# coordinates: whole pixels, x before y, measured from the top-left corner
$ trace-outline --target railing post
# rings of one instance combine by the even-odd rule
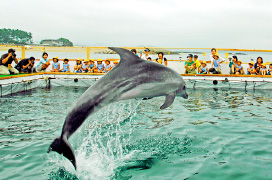
[[[26,49],[23,45],[22,48],[22,57],[20,58],[25,59],[25,49]]]
[[[87,59],[90,59],[90,47],[87,47]]]

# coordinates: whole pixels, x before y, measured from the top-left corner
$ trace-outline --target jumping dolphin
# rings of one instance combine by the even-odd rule
[[[76,160],[73,149],[68,141],[69,137],[79,128],[89,115],[97,111],[108,104],[118,101],[134,98],[149,98],[161,96],[166,96],[165,103],[159,108],[164,109],[170,106],[173,102],[176,96],[181,96],[187,99],[188,98],[184,81],[180,74],[169,68],[161,64],[141,59],[129,50],[118,48],[111,48],[110,49],[116,52],[120,55],[120,62],[116,67],[106,74],[84,92],[69,112],[65,120],[62,130],[61,136],[53,141],[49,148],[48,153],[51,151],[55,151],[64,156],[71,161],[76,170]]]

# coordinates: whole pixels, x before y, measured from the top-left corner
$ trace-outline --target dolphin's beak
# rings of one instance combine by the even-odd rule
[[[188,99],[188,94],[185,92],[183,96],[183,98]]]

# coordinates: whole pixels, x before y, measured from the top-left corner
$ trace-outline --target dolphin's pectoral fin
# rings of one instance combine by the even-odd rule
[[[75,168],[76,170],[76,161],[74,153],[72,148],[70,144],[67,139],[68,138],[56,138],[52,143],[49,148],[48,151],[48,153],[52,151],[55,151],[59,153],[59,154],[63,154],[63,156],[70,160],[73,165]]]
[[[160,109],[164,109],[170,106],[174,101],[176,94],[177,93],[170,93],[172,94],[167,94],[166,97],[164,104],[160,107]]]

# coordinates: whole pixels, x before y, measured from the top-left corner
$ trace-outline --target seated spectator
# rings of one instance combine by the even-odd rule
[[[267,71],[267,75],[272,75],[272,62],[269,66],[269,69]]]
[[[247,75],[252,75],[256,74],[256,72],[254,66],[254,62],[250,62],[249,64],[248,62],[249,68],[247,68]]]
[[[147,59],[148,61],[152,61],[151,57],[148,57]]]
[[[147,47],[144,51],[144,52],[141,56],[142,59],[147,60],[149,58],[153,59],[152,58],[151,54],[150,56],[149,53],[150,51]]]
[[[256,69],[256,74],[261,74],[261,71],[260,70],[262,66],[263,61],[262,57],[258,56],[260,57],[257,57],[256,63],[254,65],[255,71]]]
[[[78,73],[82,73],[82,65],[81,58],[78,58],[76,62],[76,65],[74,67],[74,72]]]
[[[208,69],[206,65],[206,61],[203,61],[201,64],[201,66],[199,70],[199,73],[202,74],[208,74],[209,73]]]
[[[39,72],[44,71],[47,69],[50,64],[50,62],[48,58],[48,55],[45,51],[42,55],[42,57],[38,63],[35,69],[35,71]]]
[[[63,69],[59,70],[62,72],[70,72],[70,68],[68,62],[70,61],[66,58],[65,57],[63,65]]]
[[[58,61],[58,57],[54,57],[53,59],[52,68],[51,72],[59,72],[60,70],[60,63]]]
[[[89,62],[88,70],[90,73],[94,73],[95,68],[96,70],[96,64],[95,66],[94,61],[92,58]]]
[[[19,71],[11,66],[11,64],[14,60],[17,65],[18,63],[18,61],[16,57],[15,51],[14,49],[10,49],[9,48],[8,53],[2,55],[0,61],[0,74],[6,75],[13,74],[18,74],[19,72]]]
[[[233,56],[233,60],[232,63],[231,61],[229,65],[230,69],[230,74],[236,74],[236,69],[238,60],[237,56]]]
[[[264,63],[262,63],[260,70],[261,75],[267,75],[267,73],[266,64]]]
[[[198,73],[201,65],[201,64],[198,59],[198,56],[196,55],[194,55],[194,60],[193,61],[195,62],[197,71]]]
[[[197,74],[196,69],[196,64],[195,63],[191,66],[193,67],[188,70],[188,74]]]
[[[163,52],[159,52],[158,54],[158,58],[156,59],[156,63],[157,62],[166,66],[168,65],[167,60],[164,56]]]
[[[112,69],[118,65],[118,61],[117,60],[113,62],[113,64]]]
[[[244,74],[242,63],[241,59],[240,61],[239,59],[236,66],[236,73],[237,75],[241,75]]]
[[[83,65],[82,63],[82,67],[81,68],[83,73],[87,73],[88,71],[89,64],[89,60],[87,59],[85,59]]]
[[[97,61],[97,72],[99,73],[103,73],[104,69],[104,66],[101,59],[99,58]]]
[[[136,50],[137,49],[131,49],[131,53],[132,52],[139,57],[140,57]]]
[[[192,61],[193,56],[194,55],[190,54],[186,57],[189,59],[185,62],[185,67],[184,65],[185,69],[185,74],[188,74],[189,70],[193,68],[193,66],[192,66],[194,63],[193,59]]]
[[[111,64],[110,66],[110,61],[108,60],[106,60],[105,63],[104,71],[102,72],[106,73],[109,72],[112,68]]]
[[[221,69],[221,62],[223,61],[219,61],[219,56],[218,55],[214,55],[213,57],[213,61],[211,63],[211,69],[210,67],[209,72],[212,72],[214,74],[222,74]]]
[[[35,58],[33,57],[29,57],[31,58],[23,59],[20,61],[19,62],[15,67],[20,73],[32,73],[35,61]]]

